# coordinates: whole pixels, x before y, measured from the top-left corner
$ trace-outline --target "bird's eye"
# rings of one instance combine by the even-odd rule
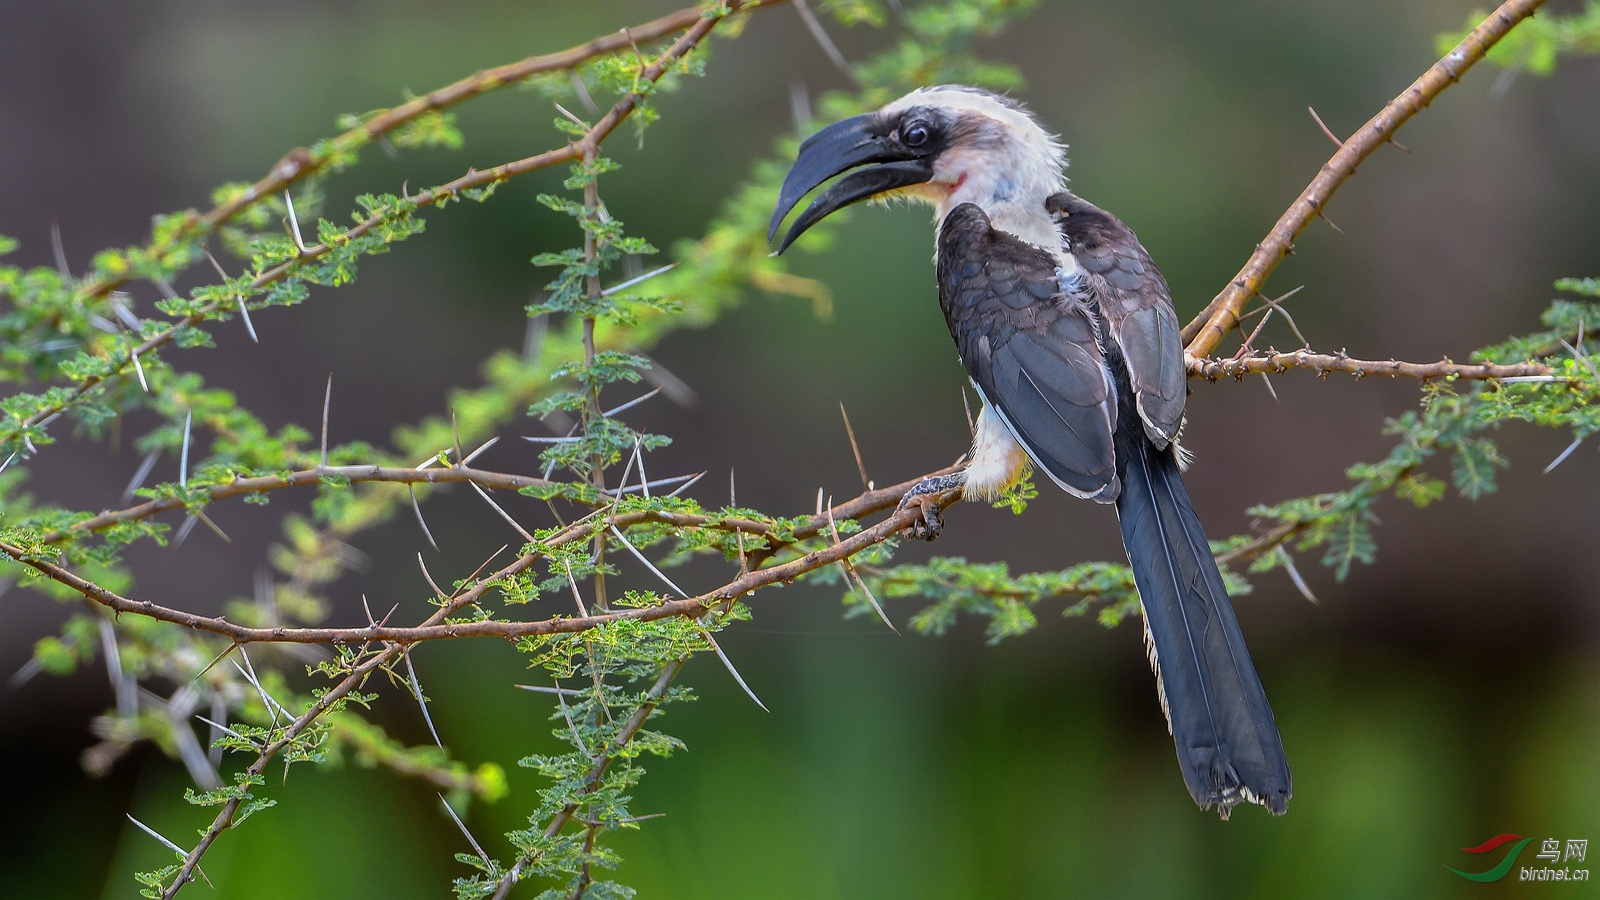
[[[928,142],[930,135],[928,127],[921,121],[913,121],[902,128],[901,135],[901,141],[906,147],[917,148],[922,146]]]

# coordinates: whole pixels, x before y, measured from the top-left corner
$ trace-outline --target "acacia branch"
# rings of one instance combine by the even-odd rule
[[[455,596],[417,628],[401,629],[403,636],[383,628],[345,629],[338,642],[386,641],[383,649],[360,665],[287,728],[281,737],[263,750],[248,772],[260,775],[269,760],[286,747],[315,720],[375,670],[396,658],[410,642],[484,634],[508,638],[585,630],[625,619],[648,621],[675,616],[698,617],[759,588],[780,582],[787,583],[807,572],[821,568],[892,537],[922,514],[917,508],[898,509],[885,520],[844,540],[786,563],[748,573],[714,591],[692,598],[665,602],[656,606],[576,619],[555,618],[533,623],[480,622],[440,625],[447,617],[476,602],[494,584],[531,566],[543,553],[528,553],[471,589]],[[202,855],[231,824],[243,798],[234,798],[225,804],[162,897],[169,900],[191,879]],[[652,701],[641,706],[624,726],[612,751],[598,760],[587,781],[592,788],[616,754],[642,726],[683,661],[668,665],[652,691]],[[109,604],[115,595],[52,564],[20,555],[19,549],[0,542],[1,551],[82,592],[90,599]],[[584,539],[587,528],[597,528],[606,517],[592,516],[563,530],[564,543]],[[219,619],[205,619],[190,625],[203,631],[238,627]],[[268,634],[258,640],[291,640],[271,632],[306,632],[320,629],[247,629]],[[569,820],[576,806],[564,809],[552,822],[548,832],[554,834]],[[948,504],[961,498],[959,489],[936,496],[934,501]],[[508,872],[497,893],[503,897],[516,878]],[[150,613],[142,609],[128,609],[132,612]]]
[[[1346,141],[1281,217],[1229,285],[1184,329],[1182,335],[1190,354],[1202,358],[1215,349],[1226,332],[1237,326],[1244,305],[1261,289],[1271,271],[1292,251],[1295,242],[1346,179],[1354,174],[1359,164],[1395,135],[1400,127],[1458,79],[1513,27],[1533,14],[1545,0],[1507,0],[1448,53]]]
[[[287,488],[321,484],[330,479],[361,483],[434,484],[471,482],[484,487],[517,490],[532,486],[554,486],[558,483],[541,478],[482,470],[460,465],[443,468],[409,468],[374,465],[348,465],[344,466],[320,466],[283,475],[244,477],[206,489],[204,503],[243,495],[260,494]],[[193,502],[176,496],[156,499],[120,510],[108,511],[73,524],[69,529],[44,535],[43,543],[57,543],[85,533],[100,531],[122,523],[141,520],[169,511],[187,508]]]
[[[1394,360],[1374,361],[1355,359],[1343,354],[1325,354],[1304,349],[1287,353],[1270,350],[1265,353],[1235,359],[1197,358],[1186,354],[1186,363],[1189,375],[1212,381],[1225,377],[1241,378],[1246,375],[1259,373],[1278,374],[1293,368],[1311,369],[1324,376],[1337,372],[1350,374],[1358,378],[1371,376],[1489,380],[1493,379],[1554,377],[1550,366],[1535,362],[1526,362],[1507,365],[1495,364],[1458,364],[1448,359],[1432,363],[1417,363]]]
[[[410,215],[412,211],[456,199],[463,191],[491,187],[509,179],[561,163],[579,160],[596,149],[637,107],[641,94],[632,91],[624,96],[576,142],[485,170],[471,169],[466,174],[418,195],[409,196],[406,208],[380,210],[326,242],[297,249],[297,256],[261,273],[250,281],[248,289],[256,292],[285,278],[305,265],[364,235],[379,226]],[[53,419],[112,376],[124,374],[135,358],[171,343],[182,330],[199,325],[221,309],[231,309],[234,298],[211,302],[149,337],[130,350],[128,359],[106,374],[85,377],[66,400],[38,410],[13,427],[20,432]],[[702,16],[659,57],[644,68],[638,82],[653,85],[676,63],[686,56],[725,15]],[[727,0],[727,14],[764,5],[743,0]]]
[[[371,625],[347,628],[252,627],[230,622],[221,616],[209,617],[125,597],[20,547],[0,541],[0,552],[115,612],[135,614],[228,638],[235,643],[306,643],[361,644],[374,641],[406,645],[435,640],[487,636],[513,639],[530,636],[582,632],[623,620],[650,621],[676,616],[696,617],[771,584],[788,583],[809,572],[831,564],[891,538],[913,522],[920,513],[908,507],[838,543],[779,564],[752,570],[710,592],[650,606],[579,617],[556,616],[538,621],[480,621],[448,623],[443,619],[478,601],[495,584],[524,571],[557,548],[628,526],[656,522],[687,528],[704,527],[770,534],[770,525],[757,521],[650,510],[609,515],[595,514],[566,527],[506,567],[455,598],[419,626]],[[859,516],[891,505],[899,499],[878,497],[887,491],[875,491],[835,508],[868,509]],[[959,489],[935,497],[941,504],[959,500]]]
[[[516,84],[539,74],[573,69],[590,59],[629,48],[633,42],[649,43],[690,27],[705,14],[702,6],[692,6],[563,51],[529,57],[519,61],[487,69],[385,111],[326,142],[324,152],[315,155],[304,147],[292,150],[271,167],[267,174],[238,196],[203,213],[191,210],[182,224],[144,249],[147,255],[158,262],[166,259],[184,242],[214,230],[262,198],[269,197],[327,168],[334,159],[359,149],[430,112],[439,112],[481,95]],[[100,277],[80,287],[79,299],[100,299],[129,281],[129,277]],[[768,0],[767,6],[784,0]]]
[[[280,737],[262,749],[257,758],[245,771],[252,775],[262,775],[268,763],[279,753],[286,748],[319,718],[365,680],[367,676],[399,654],[400,648],[391,646],[356,667],[338,684],[324,694],[281,732]],[[172,883],[162,893],[163,900],[171,900],[192,878],[201,858],[222,832],[233,826],[233,817],[244,801],[244,797],[234,797],[226,802],[194,848],[186,855],[184,863]]]
[[[373,656],[353,668],[341,682],[327,692],[282,732],[280,739],[265,747],[247,771],[258,775],[264,772],[266,764],[287,746],[317,719],[376,670],[387,665],[405,651],[407,645],[389,642]],[[192,878],[201,858],[221,833],[234,825],[233,818],[243,800],[236,796],[223,806],[194,849],[189,853],[171,885],[162,894],[162,900],[171,900]],[[479,600],[493,584],[524,570],[537,559],[537,555],[527,554],[466,591],[459,591],[424,621],[424,626],[435,625]],[[563,531],[581,537],[581,523],[575,523]],[[10,547],[0,543],[0,550],[17,558]],[[28,563],[56,578],[36,562]]]

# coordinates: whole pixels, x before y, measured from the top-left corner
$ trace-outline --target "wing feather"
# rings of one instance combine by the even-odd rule
[[[994,227],[976,205],[964,204],[947,215],[939,234],[939,275],[941,303],[967,373],[1035,463],[1063,488],[1110,503],[1120,490],[1112,439],[1116,424],[1115,393],[1098,341],[1098,325],[1091,310],[1080,299],[1061,292],[1057,277],[1058,261],[1050,254]]]
[[[1160,449],[1176,438],[1182,426],[1186,396],[1186,378],[1180,328],[1166,281],[1132,231],[1116,217],[1070,193],[1059,193],[1046,200],[1047,209],[1054,215],[1111,335],[1121,348],[1137,400],[1137,410],[1150,440]]]

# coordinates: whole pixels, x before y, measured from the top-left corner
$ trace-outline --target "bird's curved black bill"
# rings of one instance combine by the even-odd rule
[[[769,228],[769,242],[774,237],[783,219],[805,195],[832,177],[855,167],[876,163],[837,182],[814,201],[793,223],[776,250],[779,255],[811,226],[838,209],[888,191],[928,181],[932,176],[931,163],[883,134],[876,115],[869,114],[843,120],[825,128],[806,140],[801,146],[795,163],[785,180]]]

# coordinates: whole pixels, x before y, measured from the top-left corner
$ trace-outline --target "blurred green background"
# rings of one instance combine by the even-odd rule
[[[1460,850],[1503,832],[1564,839],[1600,837],[1600,522],[1593,442],[1549,475],[1539,474],[1570,437],[1508,428],[1502,491],[1474,505],[1453,497],[1425,511],[1385,504],[1378,562],[1341,582],[1302,559],[1321,606],[1308,605],[1278,572],[1236,602],[1296,775],[1288,817],[1242,807],[1228,823],[1193,808],[1173,760],[1135,624],[1111,631],[1041,609],[1042,628],[992,647],[975,624],[941,639],[891,635],[867,619],[842,619],[836,591],[804,585],[762,592],[721,642],[772,713],[757,710],[712,659],[697,660],[682,679],[702,695],[659,722],[690,750],[650,766],[635,811],[667,814],[618,839],[620,879],[648,897],[766,898],[1578,896],[1592,886],[1464,882],[1443,868],[1488,868]],[[203,204],[216,183],[257,177],[287,150],[333,133],[336,115],[390,105],[483,67],[569,46],[676,8],[678,2],[0,3],[0,232],[24,241],[15,259],[49,266],[53,223],[77,272],[97,249],[142,241],[152,213]],[[1186,319],[1217,291],[1332,150],[1305,107],[1348,135],[1434,60],[1433,36],[1466,25],[1471,0],[1046,3],[1021,27],[977,49],[1025,72],[1024,100],[1071,145],[1073,189],[1128,221],[1161,264]],[[1274,294],[1304,283],[1291,311],[1317,349],[1431,361],[1534,328],[1556,277],[1600,274],[1600,58],[1536,79],[1481,66],[1413,122],[1346,185],[1328,211],[1342,233],[1316,222],[1270,285]],[[674,335],[654,356],[699,394],[692,408],[642,407],[639,424],[677,439],[649,459],[652,477],[709,469],[694,495],[724,503],[731,468],[742,506],[809,512],[819,486],[840,497],[860,487],[836,407],[848,406],[870,475],[887,484],[947,463],[965,447],[959,369],[935,305],[926,210],[858,211],[831,249],[793,263],[834,290],[833,315],[820,318],[806,301],[761,295],[711,328]],[[224,326],[219,349],[177,355],[275,424],[317,421],[326,376],[334,374],[334,439],[383,442],[394,425],[437,413],[490,349],[522,343],[522,306],[549,277],[525,260],[572,242],[569,220],[534,203],[565,174],[548,171],[507,184],[487,206],[457,205],[429,216],[427,233],[368,263],[351,289],[315,289],[306,306],[257,314],[260,345]],[[77,767],[90,719],[111,701],[102,669],[0,688],[0,896],[134,897],[132,874],[170,859],[124,812],[185,843],[210,815],[182,802],[183,768],[145,747],[97,781]],[[708,75],[666,98],[641,152],[629,131],[606,147],[625,167],[603,181],[610,210],[660,247],[700,234],[728,192],[792,125],[791,85],[817,92],[845,85],[789,7],[756,14],[741,38],[715,41]],[[375,771],[302,767],[271,792],[281,804],[220,841],[203,865],[222,898],[443,896],[467,846],[429,788]],[[1248,529],[1247,506],[1340,487],[1346,466],[1387,452],[1382,421],[1415,405],[1417,385],[1290,374],[1274,381],[1192,385],[1190,490],[1213,538]],[[501,856],[538,783],[515,759],[551,748],[548,698],[512,688],[528,676],[511,646],[485,640],[424,647],[415,656],[442,737],[463,760],[506,765],[513,794],[468,816],[473,833]],[[467,149],[373,157],[330,185],[329,218],[342,219],[351,193],[426,184],[556,145],[552,108],[535,93],[509,90],[461,108]],[[1024,516],[962,506],[937,546],[903,552],[1009,560],[1017,572],[1121,556],[1113,514],[1047,490]],[[215,507],[232,546],[201,529],[181,548],[133,553],[138,595],[205,612],[248,592],[283,513],[306,499],[282,497],[270,507]],[[334,586],[338,622],[359,621],[361,593],[419,615],[426,592],[412,562],[423,540],[407,517],[356,541],[371,565]],[[91,509],[115,504],[139,455],[69,441],[43,457],[29,483],[43,497]],[[467,491],[431,503],[440,577],[462,577],[511,533]],[[0,674],[15,672],[68,611],[26,590],[0,597]],[[385,687],[378,720],[413,743],[429,739],[413,702]],[[861,60],[899,38],[890,28],[833,31],[847,58]],[[483,459],[488,468],[528,469],[534,449],[506,440]],[[688,568],[682,579],[709,588],[719,570]],[[1262,341],[1296,346],[1276,325]]]

